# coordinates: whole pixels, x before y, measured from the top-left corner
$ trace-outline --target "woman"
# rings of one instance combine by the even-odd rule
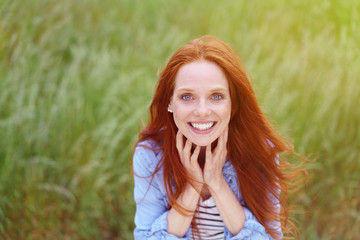
[[[134,238],[140,239],[282,239],[282,228],[286,230],[288,212],[285,201],[288,194],[289,180],[293,179],[300,171],[285,174],[286,161],[278,158],[278,154],[285,151],[296,154],[281,135],[274,131],[265,118],[256,100],[250,81],[237,56],[225,43],[211,36],[204,36],[188,43],[175,52],[160,76],[150,110],[150,121],[140,134],[133,158],[133,166],[135,187],[134,192],[136,207]],[[280,204],[283,210],[280,215]]]

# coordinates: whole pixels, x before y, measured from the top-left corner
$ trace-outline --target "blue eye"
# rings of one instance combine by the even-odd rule
[[[182,98],[180,99],[187,101],[191,100],[193,98],[189,95],[184,95],[180,97]]]
[[[220,100],[224,98],[223,97],[221,94],[214,94],[212,97],[212,99],[216,100]]]

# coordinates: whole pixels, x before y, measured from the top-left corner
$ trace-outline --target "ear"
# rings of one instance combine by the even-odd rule
[[[168,110],[167,108],[168,112],[172,113],[173,112],[172,107],[172,105],[170,103],[168,106]]]
[[[172,109],[172,105],[171,101],[172,103],[172,99],[171,97],[168,105],[168,112],[172,113],[173,112]]]

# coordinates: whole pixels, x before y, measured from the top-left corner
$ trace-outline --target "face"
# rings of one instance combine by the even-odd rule
[[[208,145],[217,139],[223,132],[229,123],[231,114],[231,102],[228,83],[226,78],[221,68],[213,62],[204,60],[202,61],[197,61],[186,64],[181,67],[176,75],[174,92],[170,102],[169,107],[173,112],[173,117],[176,125],[182,134],[189,140],[195,144],[200,146],[204,146]]]

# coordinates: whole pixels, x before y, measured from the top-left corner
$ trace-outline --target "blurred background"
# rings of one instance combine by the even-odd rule
[[[173,52],[188,41],[206,34],[214,35],[227,43],[239,54],[252,80],[260,105],[279,131],[294,142],[296,151],[315,160],[306,164],[309,175],[308,183],[289,200],[294,207],[293,217],[301,233],[301,239],[357,239],[360,235],[360,66],[360,2],[356,0],[304,0],[200,1],[150,0],[146,1],[118,0],[26,0],[0,0],[0,239],[132,239],[133,221],[135,207],[132,194],[133,188],[131,165],[132,151],[139,131],[148,118],[147,109],[151,101],[158,71],[162,69]]]

